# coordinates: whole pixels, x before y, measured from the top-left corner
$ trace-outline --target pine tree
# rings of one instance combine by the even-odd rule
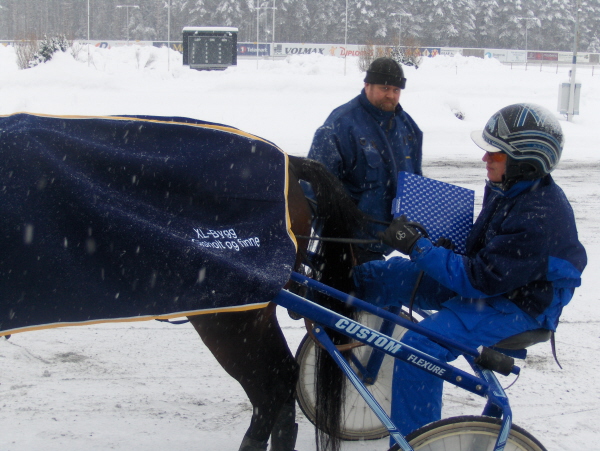
[[[486,48],[493,48],[497,45],[498,39],[498,24],[496,19],[498,14],[498,0],[480,0],[474,4],[474,21],[475,25],[474,36],[475,42],[473,47]]]
[[[519,19],[522,17],[529,17],[534,15],[528,13],[528,9],[521,0],[498,0],[498,6],[499,14],[497,18],[498,28],[498,42],[495,48],[520,49],[525,49],[526,34],[528,35],[529,28],[527,28],[527,34],[525,27],[530,27],[527,20]]]
[[[579,18],[580,18],[579,29],[579,50],[584,51],[588,48],[596,48],[595,52],[599,52],[597,41],[600,34],[600,0],[580,0],[580,6],[581,10]],[[573,11],[572,15],[575,16],[576,1],[574,0]],[[571,36],[573,37],[573,31],[571,31]],[[573,39],[571,39],[571,43],[573,43]]]
[[[386,0],[348,0],[348,44],[365,44],[369,42],[389,45],[397,43],[400,24],[399,12],[411,13],[401,18],[403,42],[410,40],[425,46],[443,46],[524,49],[526,40],[528,49],[543,50],[572,50],[573,46],[577,4],[582,9],[579,18],[579,49],[593,48],[600,34],[600,0],[404,0],[400,2],[390,2]],[[90,38],[95,39],[117,40],[125,38],[128,29],[130,39],[165,40],[167,32],[167,4],[171,5],[171,40],[179,40],[184,26],[230,26],[239,28],[238,41],[252,41],[256,40],[256,5],[276,6],[275,41],[283,42],[343,43],[346,29],[345,12],[346,0],[177,0],[134,0],[141,8],[129,10],[129,23],[125,23],[125,10],[116,8],[122,0],[91,0],[90,5]],[[55,36],[63,34],[71,39],[87,39],[87,2],[80,0],[0,0],[0,39],[30,39],[34,36]],[[268,30],[273,37],[272,23],[273,9],[259,9],[261,40],[266,40],[264,32]],[[521,17],[533,19],[525,21]]]
[[[45,36],[40,43],[38,50],[29,63],[29,67],[33,67],[51,60],[54,54],[60,51],[65,52],[70,46],[70,44],[64,35],[60,36],[50,37]]]
[[[571,33],[573,20],[571,16],[569,4],[570,0],[554,0],[550,3],[543,0],[530,0],[530,9],[533,20],[529,20],[527,24],[522,24],[528,26],[528,49],[539,50],[565,50],[566,38]]]
[[[235,0],[222,0],[216,4],[216,8],[214,12],[211,16],[210,22],[214,25],[232,27],[237,27],[241,23],[244,16],[244,12],[242,9],[242,2]]]
[[[593,35],[595,36],[591,39],[589,44],[587,48],[587,51],[593,53],[600,53],[600,39],[597,35]]]

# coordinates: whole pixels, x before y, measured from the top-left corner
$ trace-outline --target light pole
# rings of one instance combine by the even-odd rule
[[[275,0],[273,0],[273,6],[272,7],[266,6],[262,6],[266,4],[266,2],[263,2],[259,8],[262,9],[268,10],[269,9],[273,10],[273,19],[272,28],[273,26],[272,33],[272,46],[274,46],[274,41],[275,21],[275,10],[277,9],[274,5],[275,4]],[[267,20],[267,16],[265,20]],[[265,27],[266,29],[266,24]]]
[[[129,42],[129,8],[138,8],[139,10],[139,6],[137,5],[117,5],[116,8],[126,8],[126,17],[127,23],[126,21],[127,38],[127,42]]]
[[[275,0],[273,0],[273,4],[272,11],[273,9],[272,22],[272,45],[273,59],[274,61],[274,56],[275,50],[274,52],[275,33],[275,12],[277,8],[275,6]]]
[[[402,27],[402,17],[404,16],[408,17],[413,15],[412,14],[403,11],[399,12],[390,14],[393,16],[398,16],[399,18],[399,28],[398,43],[398,47],[402,46],[401,45]]]
[[[266,9],[271,9],[276,10],[275,6],[271,7],[265,6],[266,2],[259,4],[259,0],[256,1],[256,6],[255,8],[257,12],[256,33],[256,54],[257,68],[258,70],[259,62],[259,52],[260,48],[259,41],[259,28],[260,10],[263,9],[268,10]],[[274,16],[273,18],[273,28],[274,26]],[[274,28],[273,30],[273,37],[274,35]]]
[[[260,11],[259,0],[256,0],[257,21],[256,28],[256,56],[257,70],[259,66],[259,15]]]
[[[344,55],[344,75],[346,75],[346,69],[347,49],[347,45],[348,25],[348,0],[346,0],[345,7],[345,33],[344,50],[345,54]]]
[[[90,42],[90,0],[87,0],[87,51],[87,55],[88,67],[90,64],[90,52],[89,48]]]
[[[573,54],[572,61],[572,67],[570,80],[569,101],[568,103],[567,118],[568,121],[572,121],[574,113],[575,94],[576,82],[576,69],[577,61],[579,25],[579,19],[581,10],[580,5],[580,0],[577,0],[577,5],[575,25],[574,42]]]
[[[170,22],[171,16],[170,12],[171,6],[171,0],[168,0],[168,6],[167,4],[168,12],[168,20],[167,22],[168,26],[167,47],[167,55],[168,67],[168,71],[170,71]]]
[[[528,21],[532,20],[536,21],[539,20],[535,17],[517,17],[518,20],[524,20],[525,22],[525,44],[526,59],[527,61],[528,42],[527,44],[528,30]]]

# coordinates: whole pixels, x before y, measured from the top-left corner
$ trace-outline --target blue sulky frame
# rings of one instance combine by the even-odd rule
[[[294,272],[291,279],[354,307],[380,317],[385,320],[422,334],[443,345],[460,351],[470,363],[476,375],[465,372],[394,339],[380,331],[374,330],[286,290],[281,290],[274,302],[315,322],[313,332],[315,337],[334,359],[400,447],[404,451],[414,451],[387,414],[364,385],[373,377],[368,370],[370,362],[364,367],[358,364],[359,374],[354,371],[348,362],[337,349],[325,331],[324,327],[336,330],[381,352],[374,352],[372,359],[382,359],[384,353],[412,364],[476,395],[487,398],[487,402],[482,414],[488,416],[502,418],[502,425],[493,451],[503,451],[512,425],[512,413],[507,396],[498,381],[493,371],[481,366],[478,362],[483,348],[474,349],[443,337],[397,315],[377,307]],[[520,368],[512,365],[512,359],[510,373],[519,374]]]

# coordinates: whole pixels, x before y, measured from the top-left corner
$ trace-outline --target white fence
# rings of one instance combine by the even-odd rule
[[[526,50],[490,49],[446,47],[422,47],[414,48],[407,49],[423,57],[434,57],[438,55],[457,55],[495,58],[504,63],[525,63],[558,64],[562,65],[572,63],[573,56],[572,52]],[[256,57],[258,48],[258,56],[269,57],[284,57],[290,55],[313,53],[337,57],[358,56],[365,51],[365,46],[361,45],[327,44],[299,43],[267,43],[241,42],[237,44],[239,58]],[[167,41],[97,41],[93,40],[89,43],[97,47],[108,48],[125,45],[162,46],[167,45]],[[577,52],[577,64],[600,64],[600,54],[595,53]],[[183,52],[182,41],[172,41],[168,43],[170,47],[181,52]],[[0,45],[11,45],[13,41],[0,41]],[[389,46],[375,46],[383,49],[390,48]],[[76,41],[82,45],[88,41]]]

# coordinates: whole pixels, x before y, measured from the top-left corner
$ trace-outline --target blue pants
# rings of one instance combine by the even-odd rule
[[[437,311],[419,324],[452,340],[474,348],[493,345],[505,338],[530,330],[540,328],[541,324],[503,296],[475,299],[462,298],[430,277],[425,275],[415,296],[414,305],[424,310]],[[404,435],[441,418],[443,380],[416,366],[396,360],[393,379],[391,418]],[[355,267],[355,276],[358,297],[380,307],[409,303],[419,272],[415,265],[403,258],[393,258],[386,261]],[[433,342],[416,332],[408,331],[400,341],[444,362],[455,360],[460,355]]]
[[[427,309],[437,307],[439,311],[422,321],[420,325],[453,340],[474,348],[480,345],[489,346],[495,344],[503,339],[522,332],[540,327],[539,323],[508,300],[501,298],[492,298],[469,303],[464,299],[456,298],[437,306],[423,302],[421,307]],[[391,417],[404,436],[429,423],[441,419],[443,380],[415,366],[396,360],[394,370]],[[409,331],[402,337],[402,342],[444,362],[455,360],[459,355],[433,342],[416,332]]]

